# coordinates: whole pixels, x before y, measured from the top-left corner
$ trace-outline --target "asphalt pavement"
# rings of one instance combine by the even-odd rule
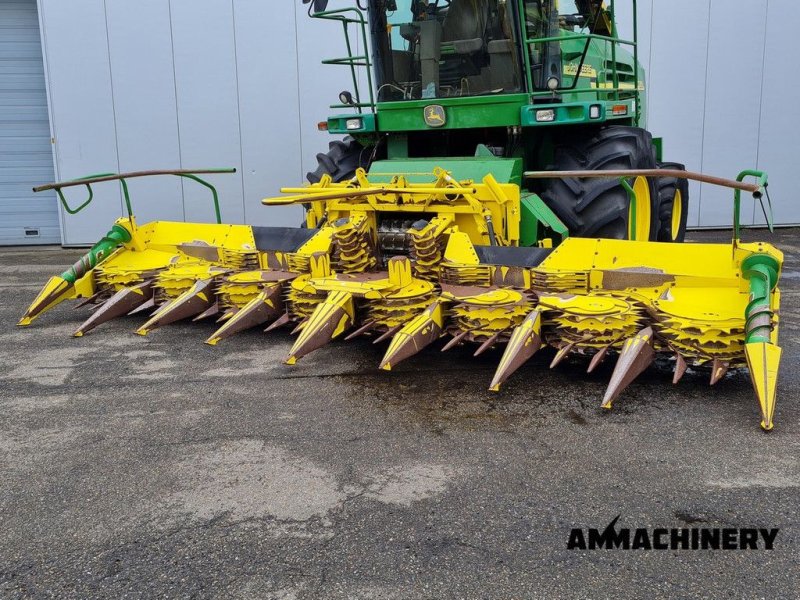
[[[552,350],[542,351],[496,394],[486,390],[501,353],[496,349],[474,359],[468,347],[444,353],[433,347],[389,373],[376,369],[385,348],[366,339],[332,344],[289,367],[281,363],[293,340],[287,331],[244,333],[213,347],[201,343],[215,328],[209,323],[171,325],[143,337],[131,333],[143,320],[133,315],[102,326],[79,340],[69,336],[87,314],[63,304],[24,329],[14,325],[43,282],[73,262],[81,252],[56,248],[9,248],[0,250],[0,591],[2,598],[382,598],[800,598],[799,526],[800,490],[800,230],[781,230],[770,240],[785,251],[781,340],[784,351],[774,432],[763,434],[748,375],[735,372],[710,389],[707,372],[692,371],[675,387],[668,370],[654,366],[606,413],[599,404],[614,361],[589,376],[578,358],[549,371]],[[772,550],[569,550],[572,528],[603,528],[619,514],[617,528],[780,528]],[[728,232],[693,233],[694,240],[726,239]]]

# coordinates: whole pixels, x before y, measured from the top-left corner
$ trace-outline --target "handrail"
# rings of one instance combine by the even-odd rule
[[[369,56],[367,30],[368,22],[362,11],[354,7],[350,7],[309,13],[312,18],[316,18],[341,22],[343,28],[348,57],[323,60],[322,64],[345,65],[350,67],[353,86],[354,96],[356,101],[352,106],[360,115],[363,107],[369,106],[374,113],[375,107],[375,101],[371,69],[372,63]],[[360,26],[364,55],[353,55],[348,25],[353,24]],[[367,84],[370,100],[369,104],[361,102],[356,67],[365,67],[367,75]],[[349,17],[346,13],[355,13],[358,17]]]
[[[580,178],[620,178],[626,188],[624,179],[636,177],[671,177],[695,181],[719,186],[734,189],[734,213],[733,217],[734,243],[738,240],[741,227],[740,220],[741,191],[752,193],[754,199],[759,200],[768,227],[770,232],[774,231],[774,225],[771,201],[768,192],[768,177],[766,172],[752,169],[741,171],[735,180],[717,177],[695,172],[673,169],[620,169],[618,170],[602,170],[528,171],[523,173],[523,177],[529,179]],[[753,183],[748,183],[743,180],[747,177],[755,177],[757,181]],[[767,206],[764,205],[764,196],[766,196]]]
[[[236,168],[219,168],[217,169],[194,169],[160,170],[138,171],[119,174],[109,173],[97,174],[62,182],[51,183],[34,187],[33,192],[41,192],[51,190],[56,190],[58,197],[68,214],[77,214],[92,202],[94,194],[91,184],[112,181],[120,181],[129,218],[133,215],[131,201],[126,179],[163,175],[172,175],[190,179],[197,182],[211,190],[214,204],[216,219],[218,224],[222,223],[218,194],[216,188],[211,184],[197,176],[197,174],[207,174],[236,173]],[[61,189],[75,186],[86,186],[89,194],[88,199],[74,209],[70,207]]]
[[[547,37],[526,39],[526,43],[529,45],[536,43],[559,42],[567,40],[575,40],[590,39],[605,41],[633,46],[636,45],[636,41],[620,39],[612,37],[589,33],[576,32],[570,32],[570,35],[564,36],[553,36]]]
[[[597,94],[599,99],[601,94],[608,98],[609,93],[614,100],[621,100],[623,94],[631,94],[636,101],[634,120],[639,123],[641,113],[639,68],[638,55],[638,16],[637,1],[633,0],[633,10],[634,32],[633,40],[621,39],[617,37],[616,15],[613,0],[609,2],[609,9],[612,25],[612,35],[608,36],[587,32],[571,32],[567,35],[563,35],[529,38],[524,22],[525,0],[518,0],[518,11],[522,17],[521,33],[523,61],[526,73],[528,91],[532,97],[548,96],[554,93]],[[559,43],[575,40],[586,40],[578,68],[571,85],[553,90],[537,90],[534,85],[533,68],[530,58],[530,47],[536,44]],[[614,85],[610,88],[577,88],[582,68],[592,41],[598,41],[610,44],[612,66],[611,71],[611,80]],[[633,89],[627,89],[620,84],[620,74],[617,68],[617,44],[632,47],[634,60]]]
[[[701,182],[753,193],[758,199],[762,189],[762,185],[746,183],[741,180],[727,179],[695,172],[673,169],[620,169],[618,170],[577,170],[555,171],[527,171],[522,175],[526,178],[532,179],[575,178],[607,178],[630,177],[673,177]]]

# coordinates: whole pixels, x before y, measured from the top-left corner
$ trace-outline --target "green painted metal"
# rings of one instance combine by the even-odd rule
[[[400,158],[408,158],[408,135],[405,133],[397,133],[387,137],[387,158],[391,159]]]
[[[86,184],[89,198],[76,208],[71,208],[63,193],[62,188],[56,188],[57,194],[66,212],[71,215],[77,214],[92,202],[94,195],[91,184]],[[126,182],[122,179],[120,179],[123,191],[124,198],[128,215],[131,216],[132,212],[129,193]],[[78,181],[92,179],[100,177],[112,177],[117,174],[112,173],[100,173],[82,177],[73,181]]]
[[[635,111],[633,100],[608,101],[601,100],[568,103],[525,105],[521,107],[520,122],[522,126],[529,126],[548,127],[581,124],[602,123],[613,120],[630,119]],[[536,113],[542,110],[554,110],[555,118],[552,122],[536,120]],[[625,104],[628,108],[628,112],[623,115],[612,115],[612,107]],[[590,106],[600,106],[600,114],[599,118],[590,118]]]
[[[193,180],[209,189],[212,194],[216,220],[216,224],[221,224],[222,220],[220,207],[218,193],[215,187],[211,184],[197,176],[192,174],[180,174],[179,176]],[[124,186],[124,180],[122,180]]]
[[[637,217],[636,202],[636,192],[624,177],[619,180],[621,185],[627,192],[629,200],[629,224],[628,222],[629,238],[632,240],[636,240],[636,228],[635,226]]]
[[[433,129],[425,123],[423,111],[427,105],[436,104],[443,106],[446,114],[446,124],[436,129],[444,130],[455,129],[470,129],[484,127],[500,127],[521,125],[520,110],[530,102],[527,94],[507,94],[503,95],[431,99],[377,103],[378,130],[382,132],[399,132],[429,130]]]
[[[659,162],[663,161],[663,138],[659,137],[653,137],[652,140],[656,155],[656,161]]]
[[[777,284],[780,266],[777,260],[769,255],[756,253],[744,260],[742,264],[743,277],[749,281],[750,289],[750,299],[745,312],[746,318],[746,343],[764,342],[769,343],[771,339],[771,313],[770,294]],[[763,319],[764,314],[770,314],[770,319]]]
[[[755,177],[759,186],[762,190],[766,191],[768,183],[768,176],[764,171],[749,169],[741,172],[737,177],[737,181],[742,181],[747,177]],[[740,239],[740,228],[741,190],[736,189],[734,193],[734,213],[733,217],[734,227],[734,242]],[[763,205],[762,191],[754,193],[754,198],[760,201],[770,233],[774,231],[773,218],[771,207],[768,212]]]
[[[569,85],[563,85],[556,90],[564,102],[583,101],[587,95],[591,95],[597,100],[619,100],[626,97],[632,97],[635,101],[635,110],[632,116],[635,123],[639,123],[643,110],[641,90],[644,80],[644,71],[639,67],[638,56],[638,37],[636,16],[637,8],[636,0],[632,0],[634,16],[634,34],[632,40],[620,39],[617,34],[613,0],[609,6],[613,30],[611,37],[587,32],[579,32],[560,30],[557,35],[529,38],[526,27],[520,27],[522,46],[526,48],[553,42],[559,42],[563,55],[570,56],[580,55],[580,61],[566,63],[575,68],[575,72]],[[534,98],[552,96],[552,90],[536,90],[530,60],[530,52],[523,52],[527,85]],[[626,86],[621,82],[620,65],[629,67],[633,80]],[[584,68],[595,70],[595,78],[581,76]],[[519,12],[524,15],[525,0],[518,0]],[[622,46],[630,47],[633,53],[627,52]],[[603,87],[610,82],[612,87]]]
[[[72,284],[82,277],[90,270],[111,254],[118,246],[131,240],[131,234],[122,226],[115,224],[107,234],[100,240],[70,268],[61,274],[61,278]]]
[[[372,113],[361,113],[353,116],[353,114],[330,117],[327,122],[329,133],[340,134],[346,134],[353,135],[361,133],[370,133],[375,132],[377,128],[376,121],[376,115]],[[356,129],[349,129],[347,126],[347,121],[351,121],[355,119],[361,120],[361,126]]]
[[[517,158],[481,157],[449,157],[414,159],[394,159],[382,160],[373,162],[369,170],[369,180],[374,183],[388,183],[395,175],[404,175],[409,183],[430,183],[432,179],[432,165],[440,167],[450,172],[453,178],[459,181],[468,180],[481,182],[487,175],[491,175],[500,183],[512,183],[521,186],[522,168],[522,160]]]
[[[333,104],[331,109],[353,108],[360,114],[365,107],[378,114],[375,131],[392,133],[429,130],[422,116],[423,107],[433,103],[445,106],[448,114],[447,124],[437,129],[468,129],[486,127],[575,125],[589,122],[588,117],[579,119],[567,112],[553,124],[522,117],[528,113],[521,108],[532,105],[534,99],[553,95],[552,91],[535,89],[529,52],[522,52],[527,93],[496,94],[375,103],[372,82],[372,61],[368,53],[354,55],[348,25],[355,24],[360,28],[362,47],[368,47],[366,19],[363,12],[354,7],[311,14],[315,18],[334,20],[342,23],[348,54],[344,57],[326,60],[322,63],[350,66],[355,99],[352,105]],[[636,29],[632,40],[619,39],[615,24],[612,36],[562,30],[555,36],[528,38],[526,26],[519,27],[523,48],[558,41],[565,56],[580,56],[580,62],[565,59],[565,66],[575,69],[570,82],[557,90],[561,104],[603,103],[631,99],[629,115],[618,117],[603,110],[603,119],[624,119],[638,123],[644,111],[643,84],[644,72],[638,65],[638,41]],[[369,101],[361,101],[356,67],[366,69],[370,94]],[[342,115],[329,117],[329,130],[332,134],[353,133],[340,126]],[[623,81],[620,66],[626,66],[628,82]],[[520,14],[524,14],[525,0],[518,0]],[[584,68],[594,71],[594,77],[582,75]],[[615,4],[611,2],[608,8],[613,18]],[[623,51],[622,46],[632,47],[633,53]],[[637,0],[631,0],[635,14]],[[366,127],[359,131],[368,132],[374,130]]]
[[[544,226],[560,236],[562,241],[569,236],[568,228],[536,193],[522,195],[521,200],[520,245],[525,246],[532,246],[539,242],[539,225]]]
[[[88,192],[88,198],[74,209],[70,206],[63,192],[63,187],[74,183],[102,178],[106,181],[119,181],[122,189],[127,215],[133,216],[132,204],[129,190],[126,179],[130,178],[132,174],[124,175],[112,173],[101,173],[86,176],[58,184],[51,184],[48,189],[55,189],[58,197],[67,213],[73,215],[85,209],[94,199],[94,194],[91,181],[85,184]],[[193,173],[164,171],[157,173],[146,173],[133,174],[136,176],[169,175],[190,179],[202,185],[211,191],[215,212],[216,223],[221,224],[222,220],[218,192],[213,185]],[[237,169],[224,168],[222,169],[204,169],[203,173],[234,173]]]
[[[480,179],[490,172],[500,181],[521,182],[522,161],[528,169],[545,162],[559,129],[611,122],[642,124],[645,112],[644,72],[638,62],[637,1],[631,0],[634,16],[633,39],[620,39],[615,21],[615,1],[605,3],[612,23],[610,32],[585,28],[579,31],[561,29],[537,30],[545,37],[529,37],[526,23],[525,0],[508,0],[518,17],[516,42],[523,51],[519,53],[523,73],[520,92],[376,102],[373,92],[372,65],[376,63],[363,48],[369,48],[366,19],[363,12],[355,8],[326,11],[311,16],[342,22],[348,56],[326,60],[326,64],[346,65],[350,67],[355,93],[354,105],[335,104],[331,108],[358,111],[328,117],[328,131],[335,135],[350,134],[366,145],[372,145],[379,139],[385,140],[387,160],[376,162],[370,170],[371,178],[376,174],[418,173],[411,180],[429,181],[432,163],[450,170],[457,179]],[[495,160],[479,156],[488,163],[474,158],[432,157],[409,159],[409,137],[414,141],[416,152],[421,139],[416,132],[445,132],[457,130],[477,130],[502,127],[523,128],[515,131],[526,131],[530,128],[542,128],[543,134],[535,139],[525,134],[512,155],[518,156],[512,170]],[[555,91],[537,88],[532,65],[531,49],[555,42],[561,47],[562,75],[559,88]],[[527,203],[522,216],[522,227],[528,240],[538,240],[541,225],[558,232],[565,228],[536,195]],[[444,107],[446,122],[437,128],[425,123],[424,109],[432,103]],[[370,96],[368,101],[359,96],[356,68],[365,68],[369,79]],[[348,25],[360,27],[362,44],[357,55],[352,50]],[[536,112],[543,109],[555,110],[553,122],[536,120]],[[346,121],[356,116],[363,117],[363,127],[347,130]],[[600,105],[600,116],[594,120],[589,116],[592,105]],[[622,104],[628,108],[624,115],[614,114],[612,106]],[[370,10],[382,10],[374,0],[367,0]],[[448,53],[447,44],[443,44],[442,53]],[[553,8],[557,0],[548,0]],[[525,219],[533,219],[527,226]]]
[[[348,56],[321,61],[323,64],[342,65],[350,67],[355,104],[351,105],[358,113],[362,113],[364,108],[370,108],[371,112],[375,112],[375,101],[372,77],[372,65],[369,54],[365,51],[364,55],[353,55],[352,44],[350,36],[349,25],[357,25],[361,34],[361,48],[369,48],[367,32],[368,22],[362,10],[354,7],[311,13],[312,18],[337,21],[342,24]],[[369,102],[362,102],[358,80],[357,67],[363,67],[366,71],[369,96]],[[334,105],[330,108],[338,107],[341,105]]]

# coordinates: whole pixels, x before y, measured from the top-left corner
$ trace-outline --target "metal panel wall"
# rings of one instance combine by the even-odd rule
[[[297,207],[263,208],[259,198],[276,192],[279,186],[299,184],[316,165],[315,154],[327,149],[328,135],[315,130],[340,90],[350,87],[347,68],[319,65],[321,58],[343,55],[343,41],[338,24],[309,21],[299,0],[280,0],[266,4],[261,0],[145,0],[135,3],[118,0],[88,0],[66,3],[59,0],[39,0],[49,87],[57,174],[63,179],[95,172],[157,167],[237,166],[237,175],[211,177],[222,191],[224,220],[266,224],[296,225],[302,214]],[[789,0],[639,0],[640,57],[649,73],[648,125],[655,135],[665,137],[665,159],[684,162],[688,168],[732,177],[742,168],[757,166],[770,171],[778,222],[800,222],[800,209],[788,203],[794,150],[792,142],[800,132],[800,117],[785,107],[799,104],[800,87],[787,75],[800,22]],[[159,181],[133,186],[135,207],[143,218],[183,218],[212,220],[209,198],[191,182]],[[92,243],[120,213],[120,193],[110,185],[89,211],[64,220],[64,243]],[[730,194],[693,185],[690,226],[718,226],[730,224]],[[624,0],[617,0],[622,36],[630,36],[632,18]],[[353,0],[332,0],[331,6],[353,6]]]
[[[655,135],[664,137],[665,159],[685,163],[687,168],[733,178],[742,169],[757,167],[769,172],[776,223],[800,223],[800,206],[791,202],[792,168],[798,154],[794,142],[800,132],[800,115],[788,108],[800,103],[800,85],[789,75],[792,59],[797,53],[796,33],[800,27],[800,18],[790,0],[675,0],[669,2],[639,0],[640,57],[648,73],[649,98],[648,127]],[[732,215],[732,193],[721,189],[692,183],[689,224],[696,227],[730,226]],[[760,208],[743,204],[743,223],[763,223]],[[630,36],[631,17],[622,0],[616,0],[621,9],[621,31]]]
[[[245,2],[234,2],[234,13],[237,69],[238,77],[242,172],[244,191],[244,218],[246,222],[259,225],[298,225],[302,219],[302,209],[298,207],[266,208],[260,202],[262,197],[278,194],[280,186],[294,184],[304,181],[301,166],[301,146],[298,137],[301,122],[299,104],[297,53],[294,6],[293,2],[275,2],[268,12],[263,9],[263,3],[255,1]]]
[[[51,127],[53,132],[56,178],[65,179],[103,172],[115,172],[119,170],[112,85],[108,49],[104,0],[85,0],[76,3],[47,0],[39,3],[42,38],[49,95]],[[122,201],[118,188],[107,185],[89,209],[73,216],[62,214],[62,240],[65,245],[93,243],[107,231],[114,220],[121,215]],[[86,198],[83,188],[73,188],[65,193],[74,205]]]
[[[769,172],[771,196],[776,201],[773,206],[775,221],[779,223],[800,223],[800,204],[795,200],[797,192],[794,187],[800,153],[797,140],[800,140],[800,117],[796,108],[800,106],[800,85],[791,72],[798,53],[800,25],[800,14],[797,10],[797,4],[788,0],[769,0],[766,24],[766,40],[764,52],[758,151],[757,164]],[[759,223],[765,222],[759,207],[754,207],[754,222]]]
[[[268,7],[261,0],[147,0],[135,3],[118,0],[86,0],[79,3],[39,0],[51,103],[51,124],[55,140],[56,178],[67,179],[98,172],[164,168],[237,167],[237,174],[207,177],[219,188],[224,221],[297,226],[303,215],[298,207],[265,208],[259,201],[282,185],[296,185],[304,182],[301,143],[295,1],[284,0]],[[130,183],[135,212],[141,220],[166,219],[213,221],[210,193],[193,182],[166,177],[152,180],[135,180]],[[122,214],[121,196],[114,184],[97,185],[97,200],[79,215],[63,217],[63,244],[90,245],[105,233],[113,220]],[[339,86],[326,90],[319,84],[310,95],[335,99]],[[311,44],[314,65],[326,51],[325,44]],[[327,140],[318,131],[302,135],[309,139],[317,137],[316,148],[325,148]],[[314,111],[313,124],[324,117],[328,111]],[[69,194],[77,202],[84,191],[76,189]]]
[[[702,170],[733,177],[739,169],[755,167],[758,161],[758,147],[761,94],[761,70],[763,62],[766,15],[766,1],[744,3],[735,10],[714,10],[716,2],[712,2],[711,24],[708,42],[708,64],[706,80]],[[703,189],[700,199],[699,223],[706,225],[730,225],[732,217],[731,192],[718,187],[707,186]],[[742,23],[748,23],[746,36],[733,34]],[[749,210],[744,222],[750,223],[752,214]]]
[[[236,56],[232,2],[202,2],[200,7],[196,0],[171,0],[174,61],[180,135],[181,160],[185,166],[240,166],[241,161]],[[241,174],[231,177],[221,177],[218,183],[223,217],[227,222],[238,223],[244,220],[243,188]],[[208,202],[207,192],[195,186],[190,190],[191,181],[184,182],[184,213],[188,221],[211,222],[214,218],[213,206]]]
[[[106,20],[108,31],[109,68],[112,75],[112,85],[116,141],[120,171],[124,172],[157,168],[179,168],[181,163],[178,129],[169,5],[159,0],[141,0],[135,3],[109,1],[106,5]],[[184,214],[181,181],[174,177],[130,180],[129,185],[137,217],[142,222],[158,219],[167,220],[183,220]],[[146,43],[143,43],[142,32],[146,32]],[[118,184],[103,184],[109,188]]]

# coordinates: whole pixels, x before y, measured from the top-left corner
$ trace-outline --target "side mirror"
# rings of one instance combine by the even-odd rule
[[[328,4],[328,0],[302,0],[302,4],[309,4],[313,2],[313,6],[311,7],[314,14],[315,13],[324,12],[326,9]]]

